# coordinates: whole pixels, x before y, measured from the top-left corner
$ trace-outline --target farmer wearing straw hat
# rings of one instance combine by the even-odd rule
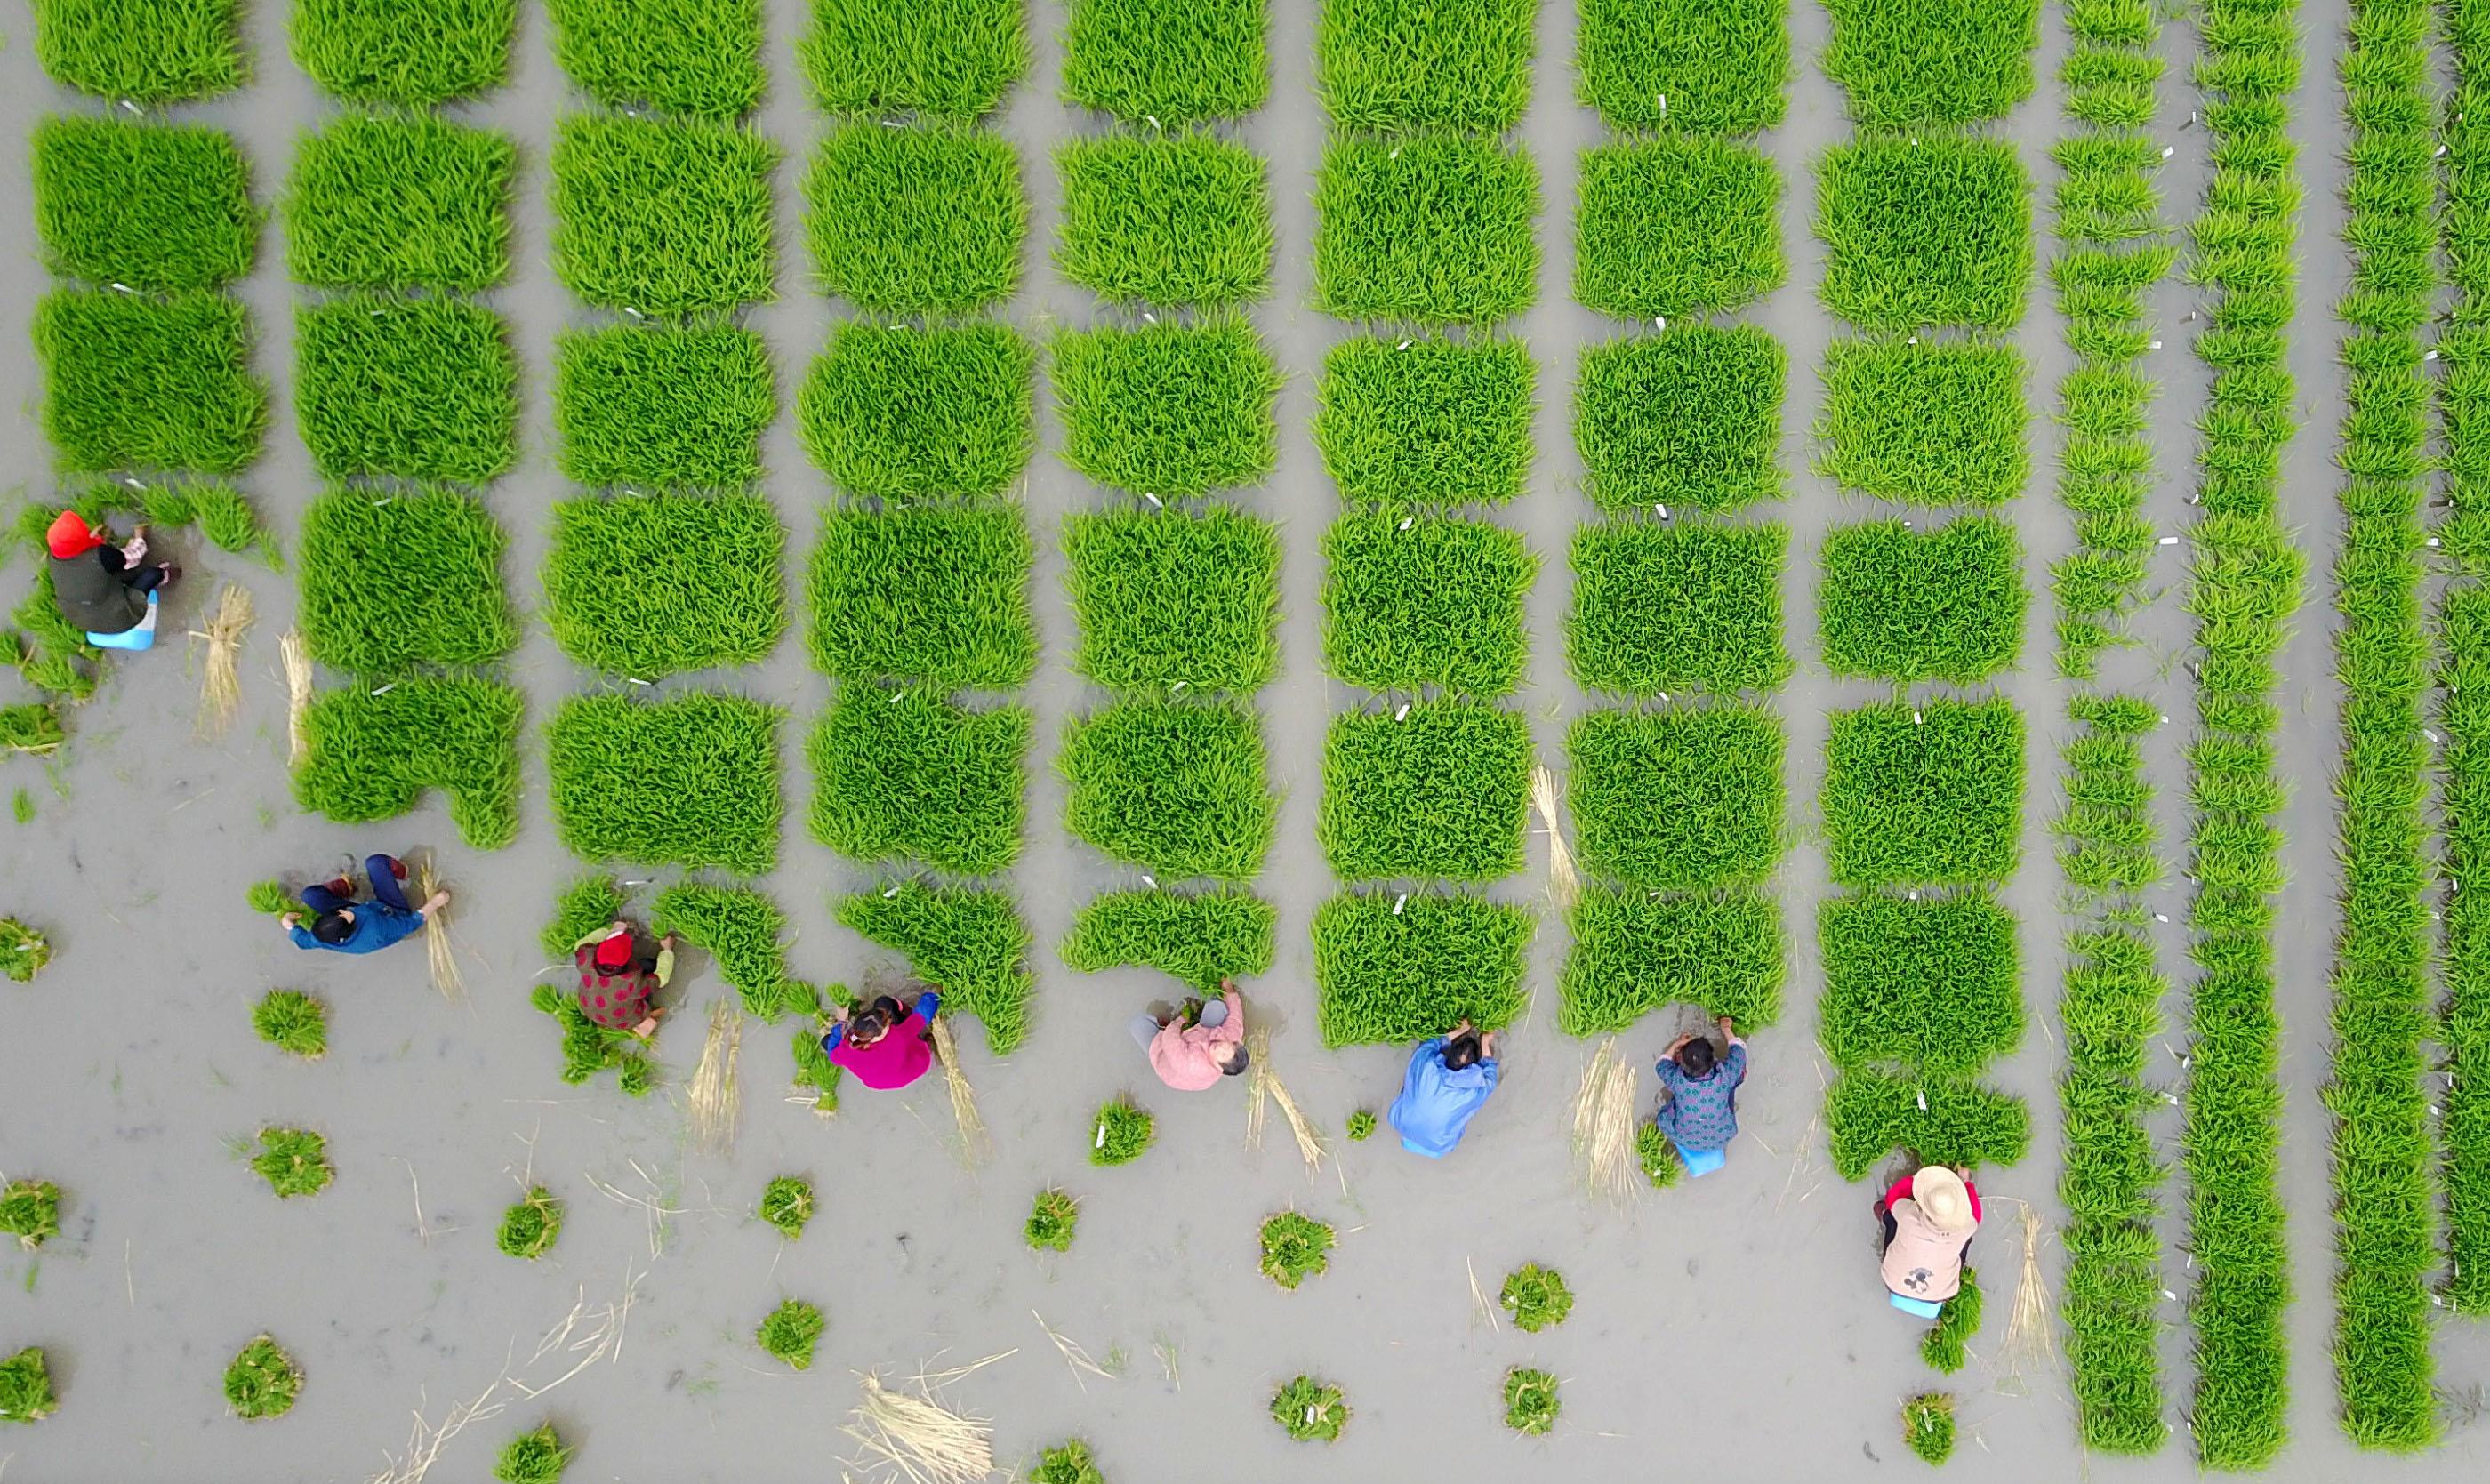
[[[398,858],[377,853],[364,860],[373,901],[358,902],[353,882],[344,876],[304,888],[300,897],[315,916],[307,928],[301,913],[285,913],[278,923],[297,947],[358,954],[376,952],[422,930],[426,915],[449,903],[449,893],[437,889],[420,908],[409,905],[401,887],[408,870]]]
[[[579,974],[578,1002],[582,1012],[595,1025],[627,1032],[644,1039],[651,1037],[664,1009],[654,1004],[655,994],[669,983],[674,965],[675,938],[669,933],[658,940],[654,955],[640,953],[633,929],[626,920],[619,918],[585,935],[574,945],[574,964]]]
[[[168,562],[145,566],[147,527],[139,525],[128,546],[113,545],[109,527],[93,527],[73,509],[63,509],[47,530],[45,543],[55,600],[61,615],[100,647],[137,651],[152,647],[158,609],[158,590],[179,578],[180,568]]]
[[[821,1041],[824,1053],[833,1064],[851,1070],[865,1087],[886,1091],[906,1087],[924,1075],[933,1063],[933,1021],[940,1008],[940,990],[928,987],[906,1006],[891,995],[878,995],[871,1004],[853,1010],[841,1005],[827,1016],[827,1029]]]
[[[1966,1169],[1929,1165],[1896,1182],[1874,1206],[1883,1229],[1881,1272],[1891,1294],[1925,1303],[1940,1303],[1954,1296],[1960,1287],[1963,1266],[1982,1216],[1981,1202]]]
[[[1199,1091],[1217,1086],[1223,1077],[1238,1075],[1248,1068],[1249,1055],[1242,1041],[1245,1032],[1242,1000],[1231,979],[1221,980],[1222,999],[1206,1004],[1190,998],[1180,1009],[1165,1018],[1149,1011],[1134,1016],[1127,1027],[1163,1084],[1176,1091]]]
[[[1499,1083],[1500,1065],[1494,1052],[1495,1032],[1479,1033],[1463,1018],[1449,1035],[1431,1038],[1417,1046],[1405,1070],[1404,1088],[1386,1115],[1405,1149],[1432,1158],[1441,1158],[1458,1146],[1469,1122]]]

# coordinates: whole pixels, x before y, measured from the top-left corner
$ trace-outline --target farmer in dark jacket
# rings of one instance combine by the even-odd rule
[[[178,578],[180,569],[171,564],[143,565],[147,552],[145,526],[139,526],[128,546],[112,545],[109,529],[94,529],[74,510],[64,509],[46,531],[47,563],[59,610],[66,620],[99,642],[117,635],[143,636],[143,641],[110,646],[117,648],[145,648],[152,644],[157,603],[156,591]]]
[[[421,930],[427,913],[448,904],[449,893],[437,890],[420,909],[410,906],[400,887],[408,872],[402,860],[377,853],[364,861],[374,900],[357,902],[352,881],[344,877],[304,888],[301,900],[317,915],[306,929],[299,913],[285,913],[279,923],[297,947],[361,954],[381,950]]]

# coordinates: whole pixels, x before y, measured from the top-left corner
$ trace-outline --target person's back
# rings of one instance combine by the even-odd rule
[[[1654,1066],[1668,1095],[1656,1118],[1657,1125],[1677,1149],[1687,1153],[1703,1153],[1725,1149],[1736,1135],[1735,1094],[1747,1072],[1747,1051],[1744,1041],[1730,1034],[1727,1054],[1715,1059],[1708,1038],[1700,1036],[1682,1037]]]
[[[46,534],[46,563],[61,616],[84,633],[120,634],[137,626],[147,616],[147,593],[128,584],[118,569],[107,567],[102,553],[108,545],[72,512],[65,510]]]
[[[1403,1091],[1388,1110],[1387,1119],[1408,1151],[1439,1159],[1458,1147],[1470,1121],[1500,1081],[1500,1064],[1482,1038],[1469,1034],[1465,1026],[1453,1036],[1433,1038],[1417,1046],[1405,1069]]]
[[[933,1056],[929,1043],[932,1015],[939,1010],[940,996],[930,989],[905,1009],[890,996],[879,997],[874,1004],[839,1022],[824,1039],[825,1054],[831,1062],[850,1071],[866,1087],[879,1091],[898,1090],[915,1082],[931,1067]]]
[[[1878,1205],[1886,1232],[1879,1273],[1891,1293],[1925,1302],[1943,1302],[1959,1292],[1963,1262],[1982,1216],[1977,1189],[1959,1171],[1929,1166],[1896,1183]]]

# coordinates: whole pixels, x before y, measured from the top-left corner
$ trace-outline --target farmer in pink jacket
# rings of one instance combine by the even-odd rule
[[[821,1046],[829,1062],[854,1073],[864,1086],[878,1090],[893,1090],[908,1086],[925,1074],[933,1063],[932,1022],[940,1007],[939,990],[928,988],[906,1006],[887,994],[854,1009],[833,1008]]]
[[[1164,1019],[1148,1012],[1136,1016],[1128,1027],[1161,1081],[1177,1091],[1204,1091],[1217,1085],[1223,1076],[1233,1076],[1245,1071],[1249,1059],[1243,1043],[1244,1024],[1241,1000],[1231,980],[1222,980],[1222,1000],[1205,1004],[1200,999],[1189,999],[1178,1012]]]

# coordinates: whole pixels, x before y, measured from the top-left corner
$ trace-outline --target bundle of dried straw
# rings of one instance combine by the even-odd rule
[[[1597,1049],[1586,1067],[1574,1108],[1572,1146],[1578,1172],[1588,1194],[1623,1205],[1633,1197],[1639,1169],[1636,1147],[1636,1065],[1620,1052],[1616,1036],[1609,1036]]]
[[[976,1103],[973,1091],[960,1065],[957,1043],[947,1016],[937,1016],[932,1024],[934,1050],[942,1069],[961,1140],[961,1153],[965,1162],[974,1168],[992,1155],[992,1142]]]
[[[703,1054],[686,1094],[692,1140],[698,1147],[721,1154],[731,1149],[739,1127],[740,1096],[738,1074],[739,1043],[743,1018],[734,999],[723,996],[711,1004]]]
[[[862,1373],[862,1398],[844,1433],[859,1444],[869,1464],[890,1466],[915,1484],[967,1484],[987,1478],[994,1470],[990,1422],[954,1413],[926,1396],[913,1396],[885,1387],[875,1374]]]
[[[230,582],[221,588],[217,608],[204,630],[192,630],[190,636],[206,641],[199,713],[194,724],[194,735],[203,741],[221,737],[230,726],[240,707],[238,655],[241,638],[256,617],[250,591]]]
[[[288,690],[288,721],[289,767],[299,767],[307,755],[305,718],[312,694],[313,672],[306,642],[299,629],[288,629],[280,638],[280,654]]]
[[[431,981],[445,997],[454,1003],[464,999],[465,987],[449,930],[449,905],[425,912],[423,934]],[[419,863],[416,872],[416,895],[419,903],[430,900],[441,886],[432,858],[428,852]]]
[[[1533,770],[1531,791],[1532,804],[1548,836],[1549,853],[1549,892],[1551,901],[1560,911],[1570,911],[1579,895],[1580,877],[1559,824],[1557,788],[1551,771],[1544,765]]]

